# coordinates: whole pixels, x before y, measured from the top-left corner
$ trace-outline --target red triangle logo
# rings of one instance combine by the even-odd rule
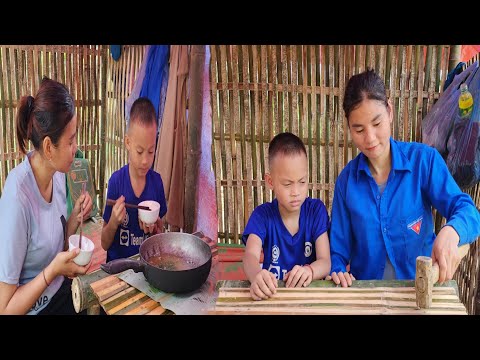
[[[419,220],[410,226],[408,227],[412,230],[418,235],[420,232],[422,223],[422,219]]]

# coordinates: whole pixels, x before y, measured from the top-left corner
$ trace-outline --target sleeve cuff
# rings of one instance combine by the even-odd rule
[[[346,267],[340,264],[332,264],[331,270],[330,273],[331,275],[334,272],[338,273],[341,272],[346,272]]]
[[[451,220],[443,226],[441,227],[449,226],[453,228],[457,233],[459,236],[459,241],[458,246],[469,243],[466,231],[465,230],[457,221],[453,220]]]

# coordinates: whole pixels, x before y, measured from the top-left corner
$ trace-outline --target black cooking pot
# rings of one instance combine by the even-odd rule
[[[172,293],[181,293],[193,291],[201,287],[208,277],[211,268],[212,256],[210,247],[202,240],[193,234],[174,232],[156,234],[150,237],[142,243],[139,250],[140,260],[127,259],[117,259],[101,265],[102,270],[110,274],[114,274],[119,273],[128,269],[132,269],[136,272],[143,272],[146,279],[151,285],[165,292]]]

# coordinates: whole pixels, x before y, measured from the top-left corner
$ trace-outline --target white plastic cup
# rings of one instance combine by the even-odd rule
[[[93,241],[86,237],[82,233],[82,248],[80,249],[80,253],[72,260],[78,265],[83,266],[87,265],[90,261],[94,250],[94,245]],[[74,249],[78,248],[79,242],[79,234],[74,234],[69,237],[69,251],[73,251]]]
[[[160,206],[159,202],[153,201],[143,201],[138,204],[140,206],[146,206],[150,208],[151,209],[150,211],[138,208],[138,213],[139,219],[145,223],[145,224],[150,225],[154,224],[157,220],[159,216]]]

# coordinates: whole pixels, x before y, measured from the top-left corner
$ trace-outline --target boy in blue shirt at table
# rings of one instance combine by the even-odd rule
[[[275,192],[275,199],[256,207],[251,216],[243,233],[242,240],[246,245],[243,261],[244,271],[251,284],[250,293],[254,300],[268,299],[274,295],[278,286],[277,280],[285,280],[285,287],[306,287],[315,279],[321,279],[330,273],[330,254],[328,234],[329,224],[329,217],[325,206],[321,200],[308,197],[308,165],[306,149],[301,139],[290,132],[277,134],[269,144],[269,173],[265,174],[266,184]],[[264,260],[261,269],[258,262],[263,248]]]
[[[154,234],[160,232],[163,228],[162,217],[167,213],[167,208],[163,184],[160,174],[151,169],[154,159],[156,140],[157,126],[155,109],[149,98],[141,97],[134,102],[131,108],[130,117],[125,138],[125,144],[129,154],[129,163],[113,173],[108,183],[107,198],[117,200],[114,206],[106,206],[103,216],[104,222],[101,241],[103,249],[107,251],[107,262],[115,259],[129,257],[138,253],[141,243],[145,240],[149,233]],[[144,224],[138,217],[138,210],[134,208],[126,208],[125,203],[137,205],[141,202],[148,200],[157,201],[160,205],[159,219],[152,225]]]

